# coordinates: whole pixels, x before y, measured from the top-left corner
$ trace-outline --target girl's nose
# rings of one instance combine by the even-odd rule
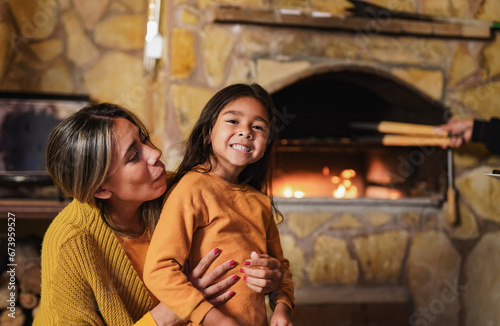
[[[248,139],[252,139],[252,134],[250,130],[251,129],[243,128],[242,128],[239,133],[239,136],[244,137]]]

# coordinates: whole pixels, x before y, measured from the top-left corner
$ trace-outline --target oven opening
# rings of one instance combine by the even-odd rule
[[[273,195],[277,197],[290,198],[318,197],[338,199],[371,198],[392,200],[402,198],[429,198],[442,201],[446,184],[446,152],[438,146],[383,146],[380,140],[382,135],[370,131],[354,129],[353,124],[357,122],[370,122],[391,121],[418,124],[435,125],[443,123],[446,112],[442,104],[429,98],[411,86],[383,72],[356,67],[309,76],[293,83],[272,94],[277,109],[281,114],[280,140],[277,150],[277,162],[273,180]]]

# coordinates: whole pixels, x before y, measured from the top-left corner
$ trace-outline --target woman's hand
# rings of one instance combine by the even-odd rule
[[[259,255],[255,252],[251,252],[251,259],[245,261],[245,267],[254,267],[252,268],[241,268],[241,272],[245,273],[245,281],[248,287],[259,293],[268,293],[277,289],[278,289],[281,284],[283,275],[281,268],[281,262],[278,260],[266,254]]]
[[[235,275],[230,276],[219,282],[214,284],[215,280],[237,265],[233,259],[218,266],[209,273],[202,277],[201,276],[208,268],[218,256],[220,251],[217,247],[203,257],[195,268],[187,275],[188,279],[199,291],[203,293],[205,297],[212,305],[217,306],[226,302],[236,293],[232,291],[223,292],[237,281],[239,277]]]

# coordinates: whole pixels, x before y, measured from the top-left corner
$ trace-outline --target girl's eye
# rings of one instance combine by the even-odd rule
[[[265,130],[264,127],[257,125],[252,128],[263,131]]]
[[[239,122],[235,121],[237,120],[231,119],[227,121],[228,123],[232,124],[236,124]]]

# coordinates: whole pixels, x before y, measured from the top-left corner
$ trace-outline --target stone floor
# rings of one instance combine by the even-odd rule
[[[326,325],[345,326],[408,326],[411,312],[411,308],[409,304],[395,303],[373,304],[363,303],[365,304],[335,304],[313,305],[300,305],[296,307],[293,316],[293,322],[294,326]]]

